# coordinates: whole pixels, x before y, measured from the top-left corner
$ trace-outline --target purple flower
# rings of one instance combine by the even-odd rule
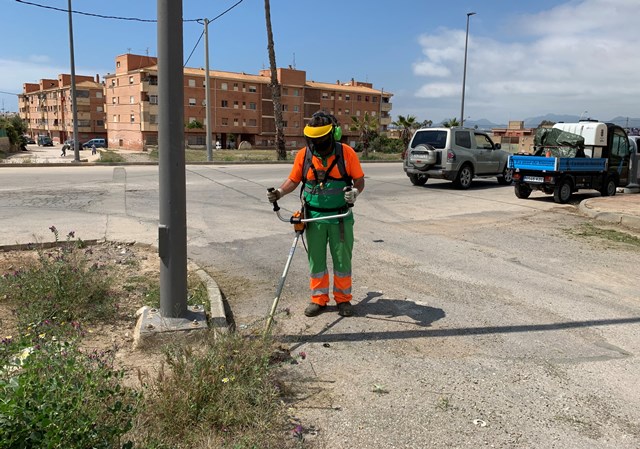
[[[54,233],[57,233],[57,228],[53,225],[49,227],[49,230]]]
[[[75,236],[75,231],[71,231],[68,233],[68,237],[70,238],[74,238]]]
[[[299,355],[302,360],[306,359],[306,353],[303,351],[302,350],[299,354]]]

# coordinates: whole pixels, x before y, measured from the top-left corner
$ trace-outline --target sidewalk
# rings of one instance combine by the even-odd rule
[[[579,206],[579,211],[584,215],[600,221],[619,224],[639,232],[640,230],[640,194],[626,193],[619,194],[609,197],[600,197],[590,198],[582,201]]]
[[[23,151],[11,154],[2,162],[5,164],[18,164],[27,163],[42,164],[47,163],[51,164],[66,163],[74,163],[74,150],[67,151],[65,156],[61,156],[62,144],[57,144],[51,147],[42,147],[32,144],[27,146],[28,151]],[[83,162],[94,162],[100,158],[99,148],[97,155],[92,155],[90,149],[79,150],[79,159]]]

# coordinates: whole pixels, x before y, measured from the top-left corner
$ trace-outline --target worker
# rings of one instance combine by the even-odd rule
[[[365,184],[363,171],[355,150],[351,147],[340,142],[342,131],[335,117],[327,113],[320,111],[314,114],[304,129],[307,146],[299,150],[296,156],[289,176],[278,189],[271,189],[267,193],[268,200],[273,203],[294,190],[302,182],[301,196],[305,218],[314,218],[341,214],[348,210],[348,204],[353,204],[364,189]],[[352,253],[354,241],[354,216],[350,214],[345,217],[308,222],[305,229],[308,248],[308,257],[310,272],[311,303],[306,307],[304,314],[309,317],[313,317],[325,310],[329,301],[329,289],[330,279],[327,264],[327,244],[330,251],[333,264],[333,298],[336,302],[339,315],[347,317],[353,315],[352,296]]]

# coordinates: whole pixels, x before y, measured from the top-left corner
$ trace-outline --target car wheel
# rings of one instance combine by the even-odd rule
[[[508,169],[505,165],[505,168],[502,175],[498,176],[497,180],[500,185],[508,185],[512,184],[513,180],[512,174],[512,170]]]
[[[532,189],[526,184],[516,184],[514,187],[515,194],[517,198],[524,199],[530,198],[529,197],[532,192]]]
[[[465,164],[459,171],[454,181],[454,185],[458,188],[465,190],[469,188],[471,185],[473,177],[473,168],[469,164]]]
[[[428,180],[428,176],[424,175],[414,174],[408,174],[409,178],[412,184],[416,186],[421,186],[425,185]]]
[[[556,186],[554,190],[554,202],[562,204],[567,203],[572,193],[572,183],[568,178],[564,178]]]
[[[607,177],[603,186],[600,192],[602,196],[614,196],[616,193],[617,187],[616,183],[615,178],[611,177]]]

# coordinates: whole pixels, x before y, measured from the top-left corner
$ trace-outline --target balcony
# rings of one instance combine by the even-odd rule
[[[391,117],[380,117],[379,120],[380,125],[390,125],[392,121]]]
[[[392,104],[390,103],[386,103],[382,102],[380,106],[380,110],[383,112],[390,112],[392,109]]]

